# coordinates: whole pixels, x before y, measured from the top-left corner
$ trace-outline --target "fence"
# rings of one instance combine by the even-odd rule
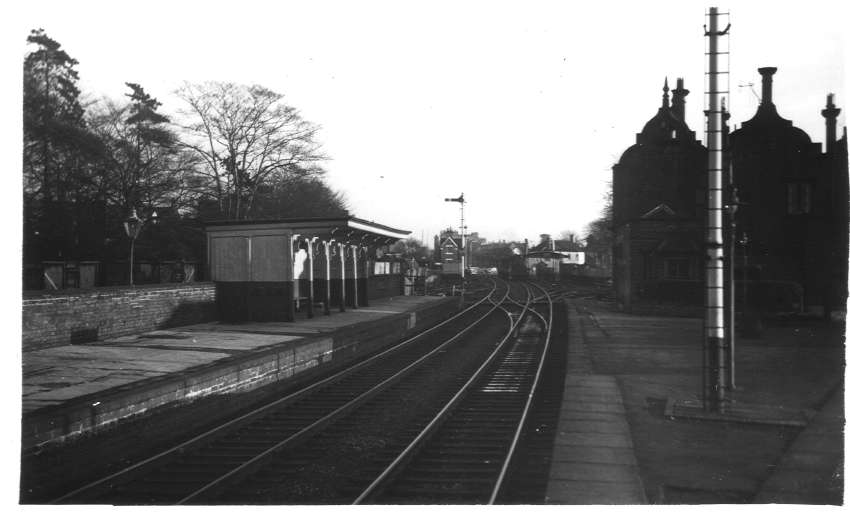
[[[22,282],[24,290],[53,290],[129,285],[129,262],[75,261],[46,261],[39,264],[24,264]],[[134,284],[186,283],[204,280],[202,263],[195,261],[136,261],[134,265]]]

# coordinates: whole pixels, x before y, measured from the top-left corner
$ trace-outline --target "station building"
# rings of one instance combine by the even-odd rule
[[[841,110],[835,106],[833,94],[827,95],[825,108],[820,111],[825,120],[825,146],[811,140],[808,134],[780,116],[773,100],[773,78],[777,67],[758,68],[762,78],[761,102],[754,116],[729,135],[732,167],[731,176],[740,202],[736,215],[739,245],[737,254],[747,262],[735,261],[739,270],[747,266],[738,276],[764,283],[789,282],[800,287],[799,304],[807,312],[830,314],[835,309],[843,309],[847,298],[848,226],[848,161],[846,126],[841,138],[837,139],[837,118]],[[780,296],[776,289],[762,296]]]
[[[628,311],[633,301],[641,299],[669,298],[699,300],[699,291],[695,285],[700,276],[701,254],[701,226],[704,203],[704,181],[707,150],[697,139],[685,120],[685,99],[689,92],[685,89],[683,79],[678,79],[671,104],[668,83],[664,82],[661,107],[636,136],[635,144],[629,147],[613,167],[613,225],[614,229],[613,274],[616,299]]]
[[[779,115],[773,100],[773,76],[778,69],[769,66],[758,70],[762,76],[762,99],[755,115],[732,133],[724,124],[727,163],[725,169],[727,218],[732,218],[737,228],[734,240],[728,235],[725,241],[734,243],[735,277],[757,297],[753,303],[776,310],[813,312],[827,314],[846,307],[848,242],[848,160],[846,127],[841,138],[837,138],[837,108],[830,93],[821,114],[825,119],[826,146],[813,142],[807,134]],[[707,151],[685,124],[684,99],[688,92],[679,79],[670,104],[665,80],[662,105],[613,168],[614,284],[618,305],[629,311],[633,303],[643,301],[700,304],[702,300],[704,213]]]
[[[294,321],[298,312],[310,318],[316,309],[330,315],[332,308],[339,311],[369,305],[370,299],[402,295],[404,288],[402,264],[387,254],[390,244],[408,236],[410,232],[349,216],[335,218],[315,218],[250,221],[224,221],[210,222],[206,224],[208,276],[215,283],[218,311],[223,321]]]

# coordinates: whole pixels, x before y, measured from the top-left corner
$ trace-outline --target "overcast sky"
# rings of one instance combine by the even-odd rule
[[[687,121],[702,139],[704,14],[709,5],[692,2],[592,2],[577,8],[566,2],[340,2],[239,1],[223,2],[66,2],[20,2],[3,24],[5,45],[20,66],[29,29],[41,27],[78,61],[83,92],[92,97],[122,97],[126,81],[140,83],[172,113],[180,106],[170,93],[184,81],[218,80],[263,85],[279,92],[309,120],[321,126],[320,138],[331,161],[326,164],[330,186],[344,193],[355,216],[408,230],[428,243],[441,228],[458,225],[458,205],[443,202],[444,197],[466,194],[468,228],[491,240],[528,238],[535,243],[539,234],[579,230],[599,215],[612,166],[660,105],[663,80],[683,77],[691,93],[687,100]],[[751,2],[712,4],[731,12],[731,124],[751,118],[758,103],[747,82],[760,94],[758,66],[777,66],[773,93],[780,114],[806,131],[817,142],[824,141],[822,110],[827,92],[835,92],[843,129],[846,111],[846,44],[841,39],[849,14],[841,2]]]

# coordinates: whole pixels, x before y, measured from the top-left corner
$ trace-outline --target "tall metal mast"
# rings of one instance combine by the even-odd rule
[[[707,169],[705,247],[706,258],[705,273],[705,303],[703,361],[703,400],[704,410],[712,412],[723,412],[727,404],[728,375],[727,368],[728,345],[725,340],[724,301],[723,190],[723,101],[729,97],[728,42],[728,13],[719,13],[717,7],[712,7],[707,14],[709,26],[705,32],[708,42],[706,80],[706,127],[705,136],[708,149],[708,165]],[[720,17],[726,17],[726,29],[718,30]]]

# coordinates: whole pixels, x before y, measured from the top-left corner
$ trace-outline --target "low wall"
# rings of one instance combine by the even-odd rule
[[[458,309],[457,299],[447,297],[424,305],[413,311],[338,328],[334,332],[302,338],[176,373],[162,376],[83,396],[59,405],[43,408],[24,415],[22,425],[22,444],[25,449],[51,442],[63,441],[83,433],[93,432],[124,419],[150,412],[164,405],[185,404],[205,397],[236,392],[245,392],[273,382],[295,383],[318,375],[341,364],[387,346],[416,331],[445,318]]]
[[[257,322],[280,321],[294,321],[294,308],[292,303],[293,291],[293,281],[282,281],[280,282],[215,282],[215,297],[219,315],[221,320],[229,322],[238,322],[253,321]]]
[[[216,320],[215,288],[212,283],[188,283],[137,287],[98,288],[87,290],[72,290],[44,293],[24,293],[22,304],[22,342],[24,350],[30,350],[73,343],[82,343],[165,328]]]
[[[404,295],[404,277],[400,274],[385,274],[381,275],[370,276],[368,280],[368,295],[369,299],[385,298]]]

